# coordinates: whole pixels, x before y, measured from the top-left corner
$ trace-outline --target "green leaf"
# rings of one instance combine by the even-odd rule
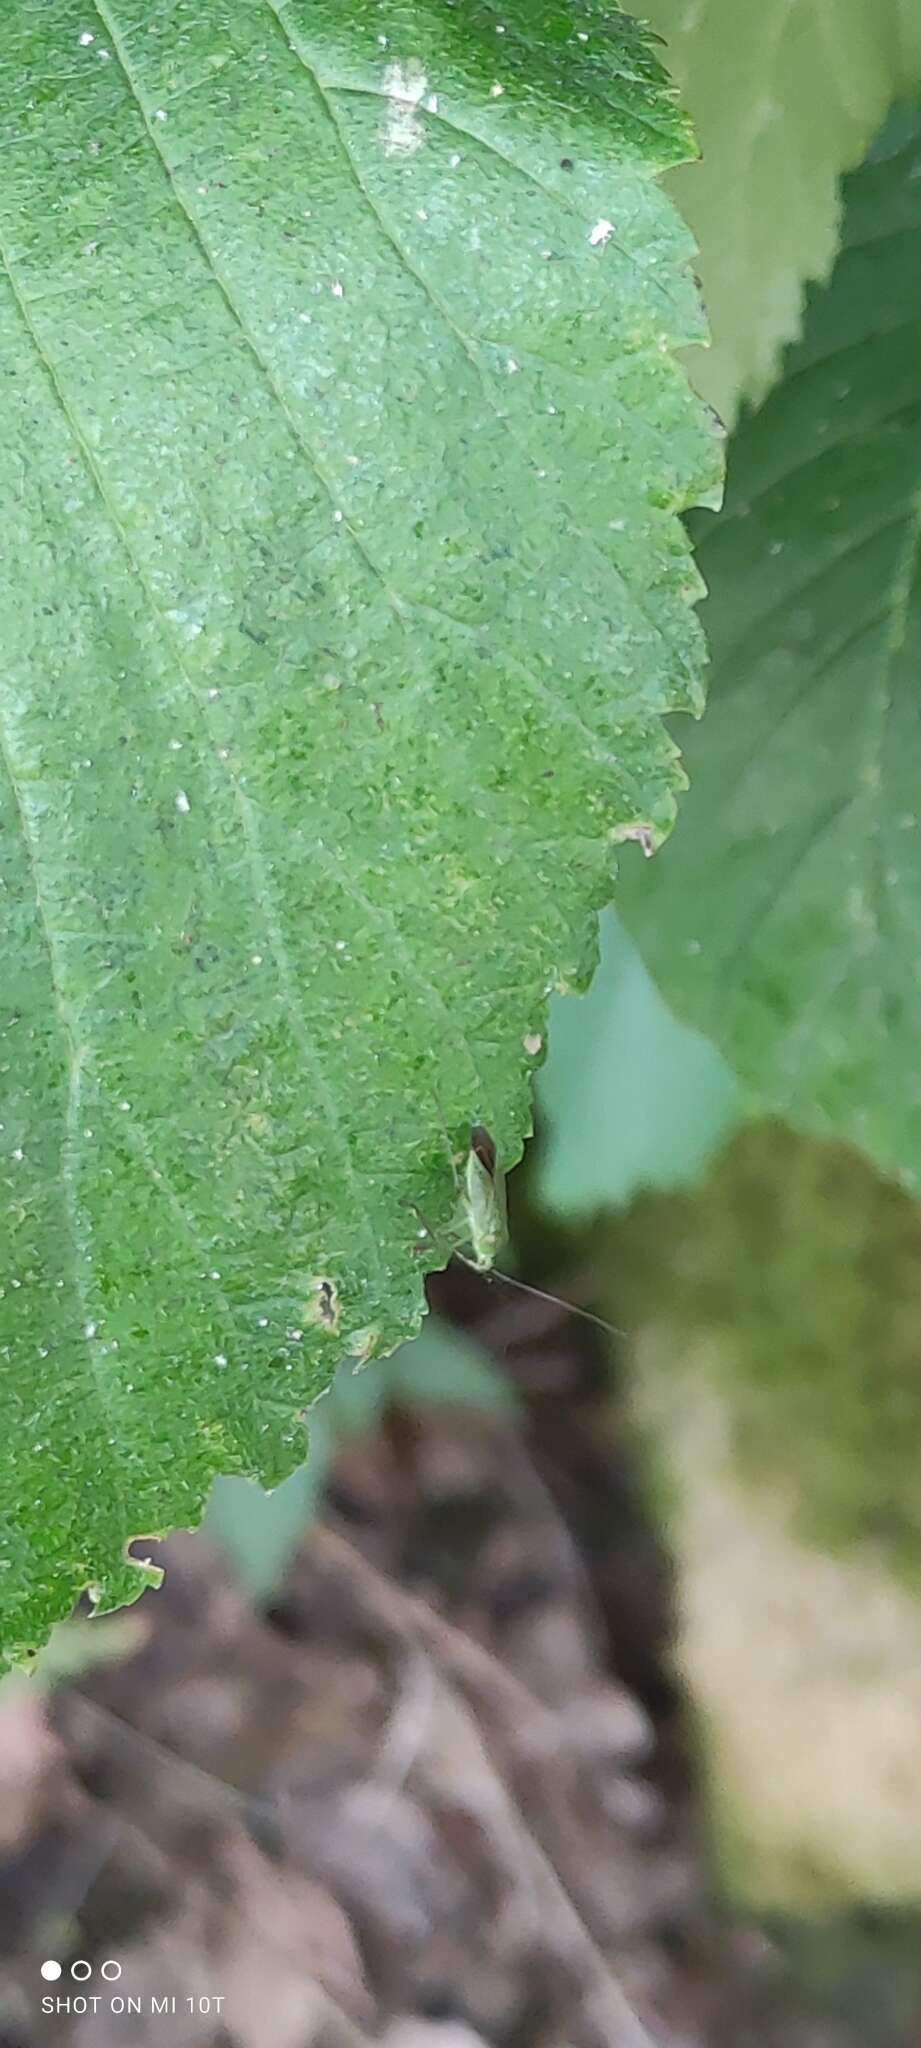
[[[0,1503],[5,1655],[19,1654],[93,1580],[101,1606],[133,1596],[141,1575],[121,1554],[130,1533],[195,1522],[215,1471],[251,1473],[274,1485],[304,1456],[303,1414],[341,1357],[385,1353],[420,1323],[422,1267],[448,1239],[471,1121],[488,1124],[506,1166],[520,1154],[548,990],[586,981],[620,838],[667,827],[681,774],[660,714],[701,702],[697,583],[678,512],[717,491],[717,440],[669,352],[701,332],[686,235],[654,176],[688,151],[688,131],[637,26],[598,1],[399,6],[396,0],[98,0],[10,1],[0,31],[4,125],[0,233],[0,357],[4,370],[0,873],[6,928],[0,1043],[4,1246]]]
[[[921,1179],[921,1095],[916,1081],[921,1020],[918,950],[921,910],[921,560],[921,110],[895,116],[866,165],[846,186],[845,245],[830,288],[811,299],[803,342],[789,357],[783,384],[734,437],[726,512],[699,527],[713,662],[708,715],[686,752],[693,788],[665,857],[624,874],[619,904],[665,993],[721,1046],[758,1101],[802,1128],[843,1134],[916,1187]]]
[[[536,1194],[540,1204],[569,1220],[585,1219],[599,1209],[622,1206],[643,1188],[670,1189],[693,1182],[730,1126],[735,1106],[733,1078],[716,1049],[699,1034],[682,1026],[672,1015],[653,984],[637,950],[612,910],[602,917],[600,963],[587,994],[553,999],[546,1062],[538,1079],[538,1097],[545,1129],[537,1163]]]
[[[713,335],[712,350],[689,364],[692,380],[729,423],[743,397],[761,398],[774,380],[781,347],[800,333],[803,283],[828,277],[839,241],[839,175],[859,163],[892,102],[921,84],[921,8],[912,0],[778,0],[641,0],[635,7],[667,41],[666,57],[701,144],[702,163],[674,172],[670,189],[699,242],[701,279]]]

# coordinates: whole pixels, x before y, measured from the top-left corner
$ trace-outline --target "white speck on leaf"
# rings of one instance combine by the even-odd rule
[[[523,1039],[523,1048],[528,1056],[533,1057],[540,1052],[543,1042],[542,1035],[538,1033],[527,1033]]]
[[[98,1326],[95,1321],[88,1321],[84,1327],[84,1332],[85,1336],[88,1340],[92,1340],[96,1335]]]
[[[498,98],[504,94],[504,86],[498,82],[494,82],[490,88],[490,98]]]
[[[79,40],[82,47],[87,47],[94,42],[94,34],[89,31],[85,31],[81,34]]]
[[[158,109],[155,113],[155,119],[162,122],[167,120],[168,116],[166,110]]]
[[[386,155],[412,155],[419,149],[424,139],[424,130],[418,118],[417,110],[424,98],[428,82],[425,71],[418,59],[409,59],[405,66],[397,60],[386,68],[383,84],[388,103],[383,133],[384,149]]]
[[[590,231],[588,238],[591,246],[595,247],[604,245],[614,231],[613,223],[603,218],[597,221]]]
[[[179,790],[175,799],[176,808],[183,814],[188,814],[191,808],[189,798],[184,790]]]
[[[330,288],[333,296],[341,299],[344,295],[344,288],[340,280],[336,279],[332,284]]]

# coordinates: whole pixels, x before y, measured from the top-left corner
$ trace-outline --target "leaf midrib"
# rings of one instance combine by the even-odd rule
[[[100,1349],[95,1334],[96,1317],[88,1295],[84,1267],[89,1260],[80,1215],[77,1159],[80,1147],[80,1115],[83,1070],[89,1048],[80,1041],[59,967],[57,946],[48,914],[40,873],[39,858],[10,744],[0,694],[0,754],[16,810],[31,881],[37,919],[49,965],[50,984],[65,1057],[65,1101],[61,1124],[60,1160],[63,1201],[71,1258],[71,1282],[79,1327],[79,1338],[101,1412],[113,1434],[109,1445],[117,1454],[116,1490],[122,1507],[122,1527],[128,1529],[125,1447],[107,1373],[101,1367]]]
[[[294,438],[333,508],[334,515],[381,589],[404,629],[414,602],[392,586],[336,494],[317,455],[289,407],[281,386],[238,304],[232,287],[218,264],[195,211],[180,190],[161,139],[151,118],[119,29],[106,0],[93,0],[94,10],[110,36],[121,69],[171,191],[232,318],[255,361]],[[518,452],[526,455],[507,415],[498,406],[474,340],[464,332],[425,273],[411,257],[381,211],[360,173],[344,130],[321,79],[294,34],[289,31],[274,0],[262,0],[279,36],[306,76],[324,116],[336,138],[344,166],[376,228],[454,338],[473,369],[498,430],[512,442]],[[614,575],[627,607],[643,620],[667,659],[670,652],[661,629],[613,556],[602,552],[593,534],[585,529],[573,508],[560,496],[560,503],[586,551],[605,577]],[[533,688],[541,688],[534,670],[519,661],[515,667]],[[590,730],[574,720],[590,747],[598,744]],[[554,204],[564,204],[549,189],[532,180]],[[446,610],[440,614],[455,627],[461,624]],[[665,443],[664,430],[653,422],[658,437]],[[495,152],[503,163],[515,164],[501,152]],[[655,288],[667,295],[657,279]],[[621,417],[625,409],[616,401]]]
[[[279,980],[292,1029],[317,1086],[340,1152],[342,1167],[360,1217],[372,1265],[380,1280],[383,1276],[377,1237],[361,1195],[361,1182],[351,1154],[351,1144],[343,1128],[335,1095],[324,1073],[321,1057],[308,1034],[296,993],[296,979],[291,968],[261,844],[254,807],[241,788],[232,767],[209,742],[203,752],[206,760],[217,761],[240,817],[254,889],[254,899],[265,916]],[[4,246],[0,242],[0,259],[20,314],[108,520],[143,591],[148,611],[175,662],[175,669],[195,709],[198,724],[205,723],[204,705],[184,662],[180,638],[159,603],[109,495],[102,472],[72,410],[53,363],[31,318]],[[35,859],[30,849],[30,864],[35,875]],[[23,805],[17,800],[21,819]]]

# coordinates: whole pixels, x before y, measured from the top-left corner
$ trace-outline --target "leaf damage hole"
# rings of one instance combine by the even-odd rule
[[[310,1283],[312,1300],[308,1315],[309,1319],[331,1332],[337,1331],[339,1320],[339,1305],[337,1289],[334,1282],[328,1276],[317,1276]]]

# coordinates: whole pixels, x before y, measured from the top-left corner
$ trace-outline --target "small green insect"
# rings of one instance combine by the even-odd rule
[[[495,1258],[508,1238],[508,1222],[504,1174],[499,1167],[495,1142],[484,1125],[472,1125],[459,1205],[458,1226],[466,1248],[457,1255],[473,1269],[533,1298],[570,1311],[574,1316],[616,1336],[625,1336],[624,1332],[591,1312],[505,1272],[494,1270]]]
[[[477,1271],[485,1272],[491,1269],[508,1233],[507,1210],[504,1176],[498,1166],[496,1145],[489,1132],[480,1124],[471,1127],[469,1151],[465,1165],[462,1198],[462,1222],[470,1254],[467,1260]]]

